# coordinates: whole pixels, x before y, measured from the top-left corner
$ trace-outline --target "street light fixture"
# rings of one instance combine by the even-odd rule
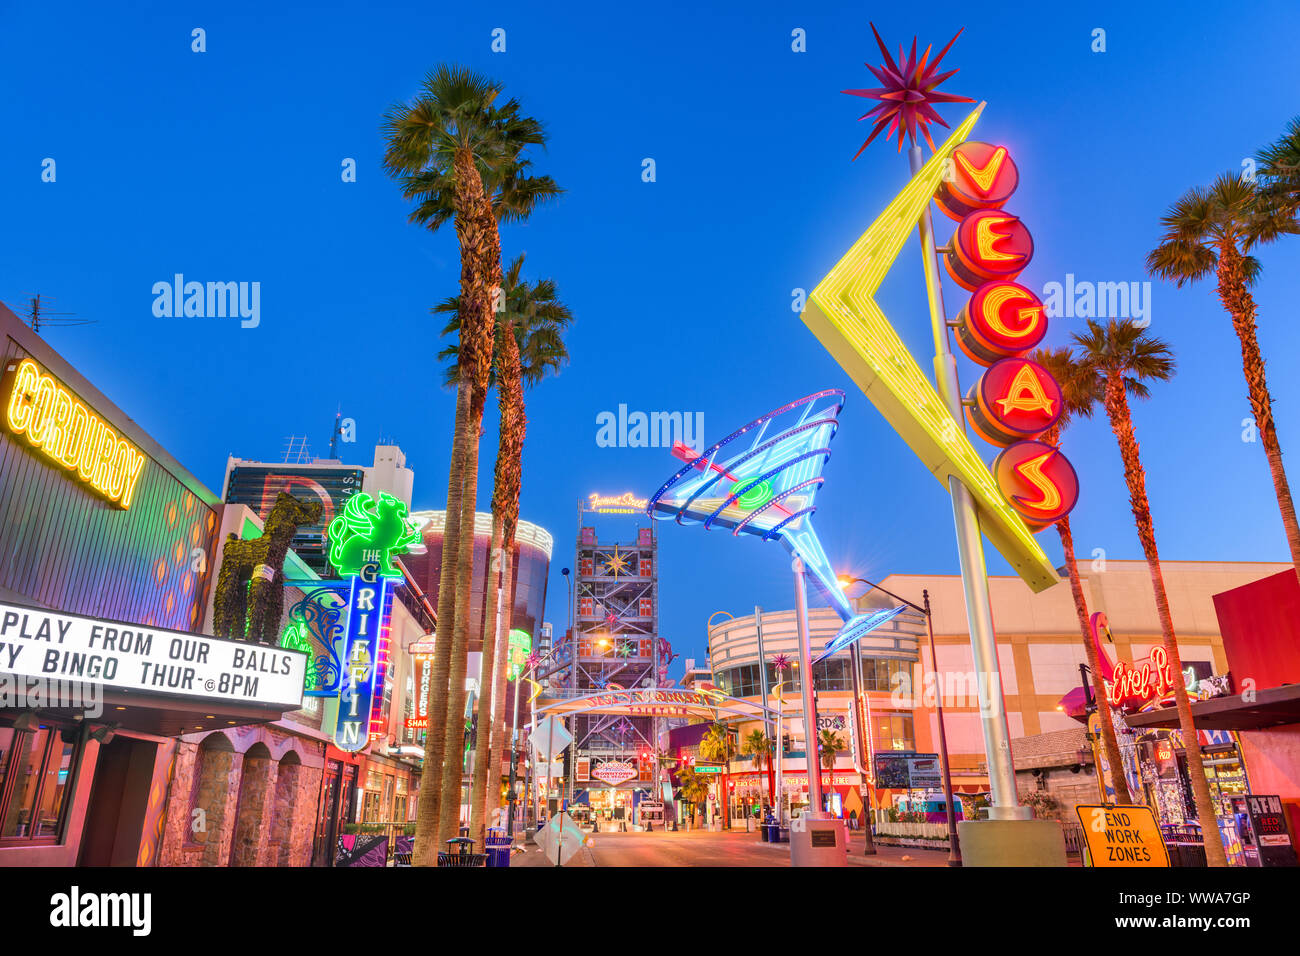
[[[948,754],[940,688],[936,688],[935,698],[945,802],[945,810],[949,839],[948,866],[962,866],[962,861],[954,813],[950,763]],[[937,678],[938,673],[931,608],[928,589],[923,589],[923,607],[911,602],[877,584],[863,578],[841,575],[838,580],[844,588],[855,583],[865,584],[869,589],[878,590],[891,598],[904,604],[925,616],[928,632],[932,671]],[[859,680],[859,660],[856,655],[859,646],[855,643],[854,677]],[[859,706],[855,700],[855,707]]]

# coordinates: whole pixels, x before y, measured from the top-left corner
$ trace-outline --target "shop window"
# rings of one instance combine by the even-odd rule
[[[25,841],[56,844],[62,837],[62,827],[67,791],[78,754],[76,743],[63,741],[60,727],[42,727],[34,732],[17,731],[11,728],[0,728],[0,793],[7,794],[7,799],[0,801],[0,841],[10,844]]]

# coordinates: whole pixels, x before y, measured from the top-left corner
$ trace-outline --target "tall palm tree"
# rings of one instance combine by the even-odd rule
[[[1065,515],[1055,523],[1061,542],[1097,707],[1105,755],[1110,766],[1118,804],[1127,804],[1131,801],[1095,642],[1092,638],[1087,604],[1078,570],[1069,516]],[[1064,407],[1058,421],[1040,440],[1058,447],[1062,433],[1073,417],[1091,418],[1096,408],[1104,399],[1104,389],[1100,377],[1076,360],[1069,348],[1038,349],[1031,358],[1048,370],[1061,387]]]
[[[511,376],[503,376],[498,393],[502,422],[502,437],[498,455],[498,477],[493,499],[494,519],[499,512],[503,555],[512,556],[518,522],[522,479],[522,456],[527,424],[524,392],[549,376],[557,374],[569,359],[562,335],[572,319],[572,313],[560,299],[556,283],[549,278],[522,285],[507,313],[514,319],[502,350],[513,370]],[[500,593],[507,601],[500,615],[501,624],[497,642],[507,641],[513,622],[513,603],[508,596],[512,594],[513,560],[504,561],[504,581]],[[499,665],[493,677],[495,709],[492,720],[493,728],[504,728],[506,669]],[[494,809],[499,799],[499,787],[488,791],[489,810]],[[498,665],[503,659],[498,649]]]
[[[1147,256],[1148,271],[1173,282],[1179,287],[1214,273],[1220,301],[1230,317],[1239,342],[1252,413],[1266,455],[1293,563],[1300,575],[1300,526],[1284,467],[1257,332],[1255,302],[1249,288],[1260,273],[1259,262],[1248,253],[1257,245],[1277,239],[1280,235],[1298,232],[1293,212],[1289,216],[1274,203],[1264,202],[1254,184],[1232,174],[1223,174],[1208,188],[1192,188],[1175,202],[1161,221],[1164,231],[1160,244]]]
[[[1182,674],[1182,667],[1160,563],[1143,469],[1129,405],[1129,396],[1145,400],[1150,394],[1147,382],[1166,381],[1174,375],[1175,363],[1171,350],[1163,341],[1148,335],[1130,320],[1111,320],[1104,326],[1089,319],[1087,332],[1072,336],[1080,350],[1081,374],[1095,376],[1103,395],[1103,403],[1120,450],[1132,511],[1149,569],[1164,645],[1173,673]],[[1227,861],[1219,834],[1187,691],[1182,680],[1176,678],[1173,689],[1197,815],[1203,833],[1208,866],[1227,866]]]
[[[833,773],[836,761],[837,752],[843,748],[843,743],[840,737],[831,730],[821,730],[818,735],[819,762],[822,769],[831,771],[831,785],[833,789]],[[830,790],[823,787],[824,793],[829,794]]]
[[[478,738],[471,796],[471,833],[479,834],[489,813],[496,807],[499,789],[487,786],[490,768],[495,765],[496,739],[504,722],[506,673],[505,652],[511,625],[512,558],[522,478],[522,452],[526,429],[524,390],[561,368],[568,358],[562,335],[573,315],[559,298],[556,284],[550,278],[531,282],[520,278],[525,256],[521,255],[513,261],[503,277],[497,317],[497,341],[490,383],[497,388],[499,412],[499,440],[492,505],[493,523],[483,631],[482,692],[478,702]],[[449,316],[443,334],[454,339],[460,335],[460,297],[449,297],[432,310]],[[459,385],[458,349],[453,343],[439,353],[446,366],[446,384]]]
[[[460,288],[464,329],[459,341],[458,364],[465,374],[458,390],[439,587],[435,668],[428,695],[429,721],[413,862],[420,866],[433,862],[441,834],[454,827],[460,811],[460,745],[463,722],[467,622],[471,587],[474,509],[476,505],[478,441],[493,344],[492,291],[500,282],[499,206],[510,196],[526,217],[532,202],[517,197],[533,179],[519,159],[524,148],[545,142],[540,123],[520,116],[517,101],[494,106],[502,85],[464,68],[444,65],[427,75],[414,101],[395,104],[385,114],[384,131],[388,141],[383,166],[401,185],[404,196],[419,203],[409,219],[435,231],[452,220],[460,246]]]

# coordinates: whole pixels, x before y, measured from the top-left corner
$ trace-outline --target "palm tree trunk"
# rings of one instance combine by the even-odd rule
[[[1246,285],[1242,256],[1230,240],[1221,244],[1217,270],[1218,290],[1223,306],[1230,313],[1241,347],[1243,366],[1253,415],[1266,455],[1294,566],[1300,576],[1300,525],[1284,468],[1272,410],[1272,402],[1265,375],[1265,365],[1257,339],[1256,305]]]
[[[470,835],[485,843],[486,794],[492,755],[491,739],[493,726],[493,690],[497,669],[504,671],[504,660],[498,659],[500,629],[498,621],[499,599],[499,586],[502,572],[501,529],[500,517],[494,514],[490,544],[488,570],[484,584],[487,600],[482,633],[482,662],[480,696],[477,703],[477,729],[470,801]]]
[[[1199,741],[1182,675],[1182,667],[1161,569],[1138,446],[1125,393],[1122,374],[1115,373],[1106,382],[1105,405],[1122,457],[1132,510],[1149,569],[1165,649],[1172,672],[1176,706],[1194,801],[1203,836],[1208,867],[1226,867],[1227,863],[1208,786]]]
[[[510,732],[505,723],[507,675],[507,659],[512,619],[513,553],[513,539],[503,537],[502,552],[504,557],[503,580],[501,591],[500,628],[496,657],[498,663],[494,678],[493,691],[494,709],[492,719],[491,754],[504,754],[506,748],[512,746]],[[489,775],[486,807],[489,814],[500,806],[500,787]],[[500,757],[493,757],[493,762],[489,767],[489,771],[500,764]],[[518,676],[515,681],[515,693],[519,692],[522,679]],[[511,761],[516,756],[512,750]]]
[[[458,544],[465,437],[470,407],[469,384],[463,380],[457,389],[456,412],[441,555],[434,660],[426,700],[428,727],[425,733],[425,755],[422,769],[412,861],[415,866],[435,866],[438,847],[438,826],[445,744],[444,731],[449,683],[451,642],[454,625],[454,582]]]
[[[458,365],[461,377],[470,384],[470,401],[465,444],[455,595],[456,609],[451,648],[446,718],[443,729],[445,740],[438,828],[440,843],[456,835],[460,816],[463,763],[462,756],[469,621],[472,599],[474,520],[477,498],[479,445],[493,349],[494,327],[491,292],[500,282],[499,238],[496,222],[473,156],[464,150],[455,156],[456,200],[456,227],[461,253],[460,305],[461,319]]]
[[[492,697],[496,704],[492,719],[493,735],[504,734],[506,675],[504,656],[513,622],[513,545],[518,519],[522,464],[522,449],[526,427],[524,408],[521,360],[512,322],[508,312],[502,328],[497,359],[500,436],[494,481],[493,512],[501,517],[502,547],[504,558],[501,618],[497,655],[498,667],[493,679]],[[499,801],[499,786],[490,786],[488,794],[488,806],[493,809]],[[519,683],[516,679],[515,693],[519,692]],[[492,753],[498,752],[494,741]]]
[[[1117,804],[1131,804],[1131,799],[1124,771],[1106,690],[1099,665],[1097,648],[1091,634],[1087,606],[1078,571],[1070,523],[1068,516],[1060,519],[1056,525],[1062,544],[1070,583],[1087,658],[1091,680],[1103,737],[1103,748],[1111,768]]]

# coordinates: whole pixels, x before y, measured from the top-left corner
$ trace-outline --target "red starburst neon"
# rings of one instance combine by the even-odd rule
[[[941,74],[937,74],[939,64],[963,30],[960,30],[936,57],[930,61],[932,47],[928,47],[918,62],[916,54],[917,42],[914,38],[909,56],[904,60],[900,45],[898,59],[894,60],[875,27],[870,25],[885,62],[880,68],[864,63],[882,85],[880,88],[842,90],[847,94],[878,100],[879,104],[858,119],[875,118],[875,126],[854,159],[885,129],[887,140],[897,131],[900,153],[905,132],[910,145],[914,143],[918,128],[933,151],[934,147],[928,128],[931,123],[937,123],[945,128],[949,127],[931,105],[936,103],[975,102],[971,98],[937,91],[937,87],[956,73],[956,69]]]

